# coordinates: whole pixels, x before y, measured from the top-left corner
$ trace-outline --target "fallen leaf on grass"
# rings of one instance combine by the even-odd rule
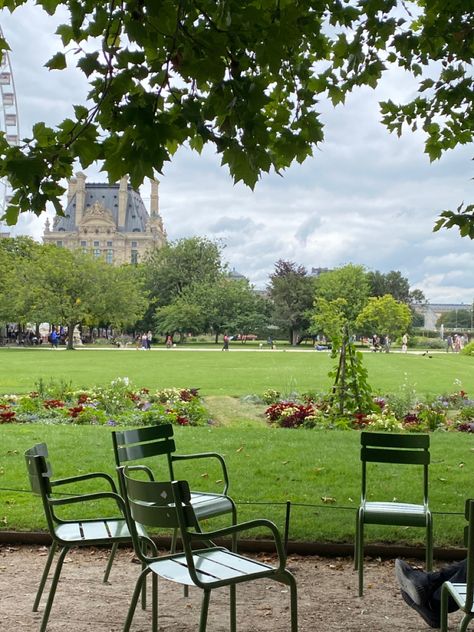
[[[336,503],[336,499],[333,497],[326,496],[322,496],[321,499],[323,503],[328,504],[332,504]]]

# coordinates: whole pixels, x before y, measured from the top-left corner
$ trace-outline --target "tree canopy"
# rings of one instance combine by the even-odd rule
[[[273,324],[280,327],[282,331],[287,331],[290,344],[297,344],[301,334],[307,330],[310,320],[308,313],[312,305],[314,297],[314,278],[308,276],[305,268],[289,261],[280,260],[275,263],[275,270],[270,276],[270,282],[268,286],[268,292],[273,308]]]
[[[393,338],[401,335],[407,331],[412,319],[411,312],[407,305],[394,299],[390,294],[380,297],[370,297],[367,304],[357,317],[356,322],[357,328],[367,335],[378,334],[387,335]]]
[[[6,214],[7,223],[14,224],[21,212],[32,211],[40,215],[49,200],[61,214],[62,179],[71,177],[76,160],[84,169],[98,160],[112,182],[129,173],[132,185],[138,187],[146,176],[154,177],[183,143],[200,152],[205,144],[213,145],[235,181],[241,180],[252,188],[261,176],[272,169],[279,173],[296,161],[302,162],[324,138],[318,102],[327,99],[337,106],[357,85],[376,87],[385,70],[395,64],[419,79],[418,90],[408,103],[397,104],[390,100],[381,104],[382,120],[389,130],[400,134],[404,127],[424,130],[426,151],[432,161],[457,145],[471,143],[474,131],[472,59],[474,45],[473,8],[466,0],[224,0],[123,0],[37,0],[37,4],[52,15],[60,5],[69,10],[70,20],[57,28],[63,44],[46,65],[51,71],[75,65],[84,73],[91,87],[87,103],[74,105],[74,115],[52,129],[40,121],[33,127],[32,136],[11,147],[4,135],[0,135],[0,176],[9,178],[14,193]],[[444,211],[436,226],[458,226],[462,234],[474,238],[474,205],[461,206],[455,211]],[[2,0],[0,6],[13,11],[27,0]],[[9,49],[6,41],[0,41],[0,52]]]

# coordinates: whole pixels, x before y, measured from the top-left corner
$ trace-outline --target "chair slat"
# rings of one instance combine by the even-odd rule
[[[124,463],[129,461],[133,461],[151,457],[170,454],[176,451],[175,443],[173,439],[160,439],[159,441],[123,446],[118,446],[117,450],[120,463]]]
[[[430,438],[428,434],[404,434],[371,432],[363,431],[361,434],[361,446],[373,446],[397,448],[429,448],[430,442]]]
[[[428,451],[422,450],[390,449],[366,447],[364,445],[361,449],[361,461],[370,462],[390,463],[399,464],[428,465],[430,462],[430,455]]]

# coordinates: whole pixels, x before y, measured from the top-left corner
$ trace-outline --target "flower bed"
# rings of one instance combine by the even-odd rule
[[[327,395],[319,397],[313,393],[307,393],[300,396],[293,394],[291,399],[281,399],[281,395],[276,391],[267,391],[261,399],[269,405],[264,414],[271,425],[288,428],[352,429],[397,432],[406,431],[410,432],[449,431],[474,432],[474,400],[469,399],[466,392],[461,390],[453,394],[440,396],[429,401],[418,401],[413,392],[409,393],[402,389],[400,393],[381,397],[374,398],[374,410],[367,413],[357,413],[341,416],[330,405]]]
[[[0,395],[0,423],[43,423],[56,424],[65,423],[81,425],[88,424],[111,425],[149,425],[169,423],[185,426],[196,426],[211,423],[208,413],[198,393],[198,389],[163,389],[152,392],[145,388],[135,389],[127,378],[117,378],[108,386],[87,390],[74,390],[70,385],[63,383],[52,383],[46,386],[42,380],[37,384],[37,390],[26,395]]]

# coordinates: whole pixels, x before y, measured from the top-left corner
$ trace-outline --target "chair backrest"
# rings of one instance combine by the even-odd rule
[[[464,532],[465,544],[467,548],[467,561],[466,594],[466,602],[465,611],[470,612],[473,606],[474,590],[474,499],[467,499],[465,505],[465,517],[468,522]]]
[[[54,523],[56,519],[49,501],[52,492],[51,487],[51,482],[52,470],[48,458],[48,450],[45,443],[41,443],[33,446],[24,453],[30,483],[32,492],[41,496],[46,518],[50,532],[54,534]]]
[[[131,461],[136,461],[158,456],[166,456],[168,465],[170,480],[173,480],[174,476],[171,455],[177,450],[173,439],[174,431],[172,424],[164,424],[122,431],[113,431],[112,436],[115,459],[117,467],[125,464]]]
[[[406,465],[418,465],[423,467],[423,494],[424,504],[428,503],[428,468],[430,461],[430,455],[429,451],[430,439],[429,434],[404,434],[369,432],[362,431],[361,436],[361,451],[360,456],[362,464],[362,497],[365,498],[367,481],[367,470],[366,466],[367,462],[378,463],[388,463]]]
[[[184,551],[192,556],[188,529],[199,530],[198,522],[191,504],[191,493],[187,481],[156,481],[139,479],[131,476],[132,471],[139,476],[132,466],[121,466],[117,468],[130,529],[136,554],[143,561],[147,562],[154,558],[148,557],[139,540],[135,522],[148,527],[180,530]]]

